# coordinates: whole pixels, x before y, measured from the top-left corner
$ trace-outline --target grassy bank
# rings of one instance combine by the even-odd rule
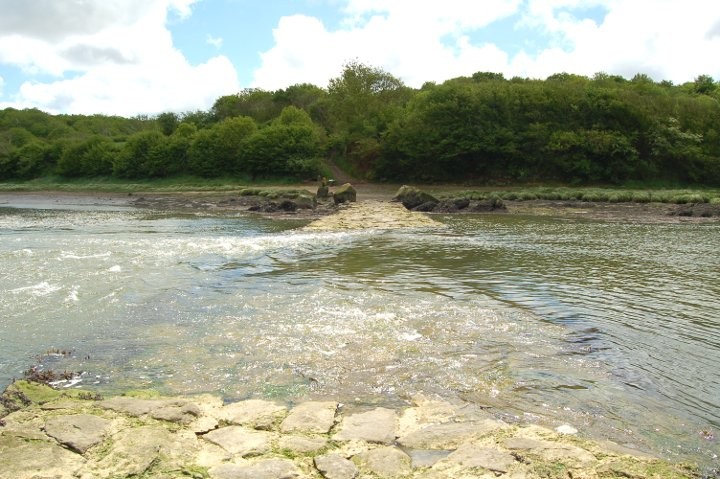
[[[512,188],[504,189],[484,189],[465,190],[449,193],[439,190],[440,196],[449,197],[462,197],[473,200],[484,200],[492,198],[499,198],[504,200],[525,201],[535,200],[566,201],[602,202],[619,203],[624,202],[641,203],[649,203],[654,202],[661,203],[684,204],[705,203],[720,204],[720,190],[699,188],[685,189],[654,189],[632,188],[608,188],[586,187],[573,188],[567,187],[530,187]]]
[[[492,198],[499,198],[504,200],[525,201],[536,200],[602,202],[618,203],[622,202],[688,204],[701,203],[720,204],[720,189],[706,188],[618,187],[609,188],[599,187],[537,186],[480,187],[469,189],[453,185],[434,185],[420,188],[428,191],[441,198],[458,198],[462,197],[472,200],[486,200]],[[188,176],[165,179],[143,180],[124,180],[108,177],[96,178],[70,179],[53,176],[28,181],[0,182],[0,192],[40,192],[45,191],[123,193],[184,193],[188,192],[227,193],[235,192],[249,194],[254,191],[266,191],[272,186],[282,188],[299,187],[298,183],[288,179],[259,180],[231,177],[210,179]],[[390,185],[357,185],[362,189],[371,186],[382,186],[383,191]],[[315,185],[306,183],[302,187],[313,191]]]
[[[152,193],[213,192],[227,192],[241,190],[251,185],[255,187],[280,186],[287,186],[295,184],[290,180],[283,179],[250,181],[252,180],[244,178],[217,178],[209,179],[189,176],[164,179],[140,180],[126,180],[108,177],[73,179],[51,176],[28,181],[0,182],[0,192],[39,192],[46,191],[79,192],[130,193],[141,192]]]

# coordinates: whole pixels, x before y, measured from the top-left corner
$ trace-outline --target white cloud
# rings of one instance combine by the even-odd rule
[[[53,0],[35,0],[21,3],[11,0],[0,0],[0,62],[17,66],[30,75],[48,75],[56,77],[55,81],[43,82],[32,80],[24,82],[12,100],[0,106],[35,107],[53,112],[118,114],[127,115],[196,109],[207,109],[218,96],[239,90],[237,72],[225,56],[214,57],[195,67],[173,46],[172,37],[166,26],[168,15],[189,16],[194,0],[78,0],[71,2],[57,2]],[[22,8],[10,8],[11,4],[20,4]]]
[[[206,43],[211,45],[217,48],[220,48],[223,44],[223,39],[220,37],[214,37],[209,34],[208,34],[206,38]]]
[[[318,19],[305,16],[282,17],[274,31],[275,45],[261,55],[262,64],[254,73],[253,86],[274,89],[305,81],[325,86],[329,79],[339,74],[343,63],[354,58],[389,71],[415,88],[427,80],[438,81],[479,71],[503,72],[507,77],[517,76],[543,78],[555,73],[566,72],[590,75],[600,71],[631,77],[637,73],[646,73],[657,80],[668,79],[678,83],[689,81],[703,73],[720,79],[720,63],[713,61],[720,49],[720,3],[700,0],[550,0],[475,2],[463,0],[444,0],[442,4],[404,0],[347,0],[344,10],[346,16],[339,29],[330,30]],[[511,53],[503,50],[501,40],[473,44],[471,35],[496,21],[509,17],[516,18],[515,34],[536,43],[531,50]],[[589,9],[606,10],[605,19],[597,22],[582,16]]]
[[[355,59],[383,68],[402,78],[410,85],[417,86],[428,80],[440,81],[450,77],[473,73],[478,70],[500,70],[507,64],[507,55],[492,44],[472,45],[463,32],[483,26],[514,13],[520,4],[519,0],[509,0],[490,3],[447,0],[440,11],[430,2],[363,0],[351,0],[346,9],[348,14],[343,29],[329,32],[320,20],[302,15],[283,17],[274,31],[275,46],[261,55],[262,65],[254,74],[253,85],[267,89],[281,88],[295,83],[308,82],[324,86],[329,79],[339,74],[342,65],[350,60]]]

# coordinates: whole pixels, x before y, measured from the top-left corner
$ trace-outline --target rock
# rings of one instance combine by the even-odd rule
[[[254,455],[260,455],[271,451],[271,442],[274,436],[269,432],[250,430],[240,426],[227,426],[210,432],[202,436],[202,438],[221,447],[231,453],[243,457]]]
[[[278,205],[278,209],[283,211],[290,212],[296,211],[298,207],[296,203],[292,200],[286,199],[281,201]]]
[[[222,407],[216,414],[217,418],[230,424],[247,426],[257,429],[269,430],[280,417],[287,411],[286,407],[277,403],[269,401],[253,399],[229,404]]]
[[[430,201],[423,203],[414,208],[414,211],[423,212],[430,212],[434,210],[438,206],[438,202]]]
[[[455,198],[457,199],[452,199],[440,201],[434,209],[433,211],[443,213],[451,213],[466,209],[470,205],[470,201],[465,198]]]
[[[531,456],[534,456],[550,462],[559,461],[566,463],[578,463],[584,465],[590,464],[596,460],[594,455],[588,451],[577,446],[560,442],[547,441],[521,437],[514,437],[504,441],[503,445],[508,449],[516,451],[520,451]]]
[[[394,443],[397,418],[395,411],[383,408],[376,408],[374,410],[349,416],[343,419],[341,430],[333,436],[333,440],[340,441],[359,440],[372,443],[389,444]]]
[[[500,429],[508,427],[503,423],[495,420],[487,419],[485,420],[460,423],[448,423],[431,425],[403,436],[398,439],[398,443],[404,447],[416,449],[437,449],[442,450],[455,449],[464,443],[472,439],[480,438]]]
[[[405,476],[411,472],[411,461],[409,456],[396,447],[390,446],[387,446],[367,451],[354,456],[353,460],[357,462],[363,468],[381,477],[392,478]]]
[[[88,464],[86,469],[87,473],[80,477],[89,478],[139,476],[143,474],[151,467],[156,467],[160,469],[176,469],[190,462],[195,456],[199,448],[195,435],[187,431],[173,433],[163,427],[151,426],[141,426],[124,430],[111,437],[112,447],[107,455],[95,463]]]
[[[321,199],[325,199],[329,197],[329,187],[327,186],[319,186],[317,190],[316,196]]]
[[[336,190],[333,195],[335,205],[348,202],[356,202],[356,191],[350,183],[345,183]]]
[[[300,472],[292,461],[284,459],[268,459],[248,465],[224,464],[212,468],[208,471],[212,479],[292,479],[301,477]]]
[[[505,210],[507,209],[501,198],[493,197],[492,198],[474,203],[470,208],[471,211],[478,212],[486,212],[500,210]]]
[[[85,461],[83,457],[60,446],[56,442],[42,441],[27,441],[16,437],[1,435],[0,440],[0,479],[20,479],[43,478],[72,479],[80,469]]]
[[[98,405],[103,408],[127,414],[136,417],[149,414],[150,410],[159,405],[157,400],[153,400],[134,398],[130,397],[118,396],[107,400],[101,401]]]
[[[358,476],[359,472],[356,465],[339,454],[328,454],[314,458],[315,466],[325,479],[353,479]]]
[[[335,425],[335,415],[337,408],[337,402],[310,402],[302,403],[292,409],[290,413],[282,423],[280,429],[282,433],[293,432],[315,433],[326,434]]]
[[[566,425],[562,425],[555,428],[555,431],[560,434],[573,435],[578,433],[577,429],[569,425],[565,424]]]
[[[515,462],[515,458],[511,454],[492,448],[467,443],[462,445],[445,459],[433,467],[440,469],[447,467],[459,466],[462,469],[481,468],[496,473],[504,474],[508,472],[508,468]]]
[[[323,437],[314,437],[290,435],[280,436],[278,443],[279,449],[289,451],[298,454],[308,454],[317,452],[327,447],[328,445],[327,439]]]
[[[401,203],[408,209],[414,209],[426,203],[434,203],[436,206],[439,202],[439,200],[431,195],[415,187],[403,185],[397,192],[393,198],[393,201],[397,201]]]
[[[102,442],[110,425],[110,421],[96,416],[82,414],[77,415],[57,416],[49,418],[46,422],[44,429],[47,435],[55,439],[60,443],[81,454],[83,454],[91,447]]]
[[[200,408],[195,404],[191,402],[181,401],[167,401],[150,410],[150,414],[153,418],[187,425],[191,423],[199,417],[201,413]]]

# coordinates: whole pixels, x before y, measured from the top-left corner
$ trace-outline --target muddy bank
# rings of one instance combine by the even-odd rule
[[[698,478],[699,474],[694,467],[671,464],[617,444],[592,442],[577,437],[575,428],[567,424],[554,431],[536,426],[520,426],[503,423],[478,406],[462,402],[448,402],[440,398],[416,396],[402,409],[346,407],[331,399],[291,405],[258,399],[225,404],[221,398],[212,396],[160,397],[148,391],[106,398],[78,390],[55,390],[41,384],[18,381],[7,388],[0,401],[0,479],[59,478],[176,478],[185,477],[218,479],[357,478],[513,478]]]
[[[314,208],[293,208],[290,204],[280,208],[281,200],[254,195],[242,195],[238,192],[210,193],[206,192],[111,194],[52,192],[13,192],[0,194],[0,207],[44,209],[113,209],[138,208],[164,212],[178,212],[202,215],[257,214],[271,218],[292,218],[314,220],[334,213],[339,210],[330,199],[317,201]],[[432,215],[459,214],[508,214],[596,219],[600,220],[656,223],[679,222],[720,222],[720,204],[620,203],[540,200],[518,201],[503,200],[504,208],[494,209],[473,206],[460,209],[442,209],[428,214]],[[360,184],[356,186],[359,204],[368,201],[391,202],[398,186],[388,185]]]

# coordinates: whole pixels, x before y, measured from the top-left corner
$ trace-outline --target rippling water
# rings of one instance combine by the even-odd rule
[[[510,216],[440,217],[448,229],[341,233],[306,233],[297,229],[305,223],[242,217],[203,217],[153,214],[131,210],[0,209],[0,387],[19,376],[44,352],[55,348],[72,350],[72,357],[39,357],[42,367],[85,372],[76,386],[110,392],[150,386],[168,393],[218,393],[231,400],[256,396],[293,400],[328,395],[349,403],[400,405],[416,394],[437,394],[485,404],[506,420],[536,422],[552,426],[569,423],[591,437],[607,438],[676,459],[694,459],[709,467],[717,467],[718,441],[704,438],[720,427],[720,224],[630,224]]]

